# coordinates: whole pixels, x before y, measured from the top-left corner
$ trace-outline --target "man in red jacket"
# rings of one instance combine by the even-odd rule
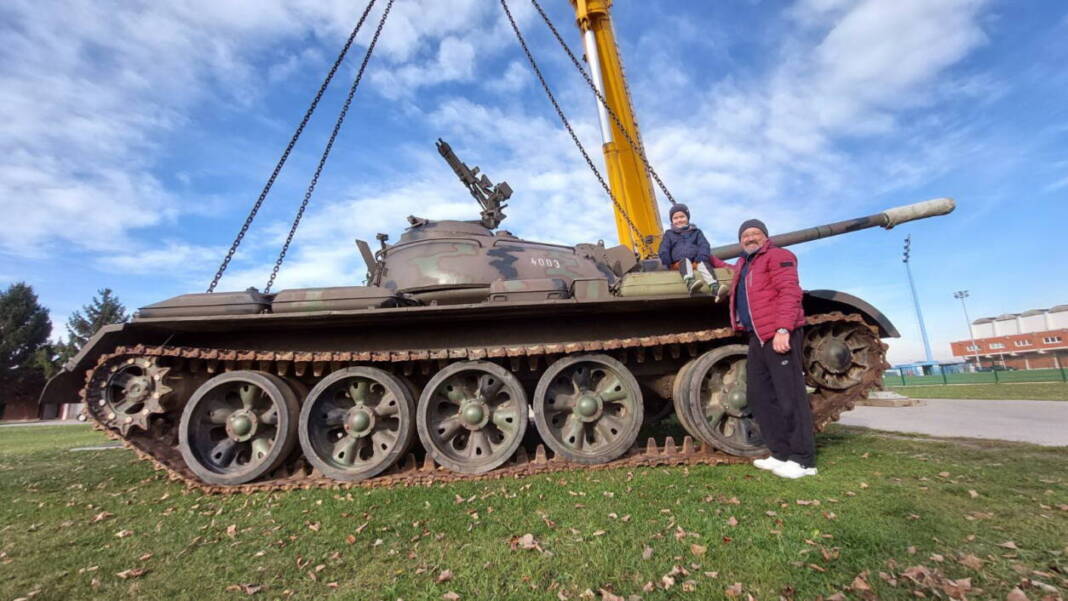
[[[750,407],[771,454],[768,458],[754,461],[754,466],[791,479],[816,474],[812,419],[802,366],[803,327],[805,323],[795,254],[775,246],[768,237],[767,227],[759,219],[749,219],[739,227],[739,239],[744,253],[733,267],[713,256],[715,267],[731,267],[735,274],[730,293],[730,313],[733,328],[749,335],[747,378],[747,394]]]

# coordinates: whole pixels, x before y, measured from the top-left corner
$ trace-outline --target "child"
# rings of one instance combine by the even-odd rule
[[[685,204],[677,203],[672,206],[669,212],[672,227],[664,232],[659,249],[659,258],[666,267],[679,270],[691,294],[696,293],[706,283],[712,284],[716,282],[711,270],[712,266],[710,262],[711,249],[707,240],[699,228],[689,222],[690,212]],[[695,277],[695,266],[701,277]]]

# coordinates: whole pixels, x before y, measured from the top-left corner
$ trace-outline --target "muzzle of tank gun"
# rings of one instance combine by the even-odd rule
[[[881,226],[889,230],[895,226],[905,222],[937,216],[949,214],[955,209],[955,201],[950,198],[939,198],[885,210],[880,215],[886,220]]]

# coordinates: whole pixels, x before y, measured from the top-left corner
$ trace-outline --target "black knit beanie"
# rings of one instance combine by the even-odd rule
[[[678,212],[682,212],[686,215],[689,220],[690,216],[690,212],[686,204],[680,203],[674,203],[669,210],[669,222],[673,215]]]
[[[768,234],[768,230],[765,224],[761,220],[755,219],[748,219],[741,224],[738,231],[738,237],[740,241],[743,232],[747,229],[752,228],[756,228],[762,231],[766,237]]]

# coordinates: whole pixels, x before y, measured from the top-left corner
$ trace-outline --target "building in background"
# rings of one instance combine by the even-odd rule
[[[1049,309],[1036,309],[1017,314],[1007,314],[977,319],[970,324],[971,339],[951,342],[952,354],[963,359],[973,366],[977,364],[982,368],[1000,367],[1024,370],[1068,367],[1068,305],[1059,305]]]

